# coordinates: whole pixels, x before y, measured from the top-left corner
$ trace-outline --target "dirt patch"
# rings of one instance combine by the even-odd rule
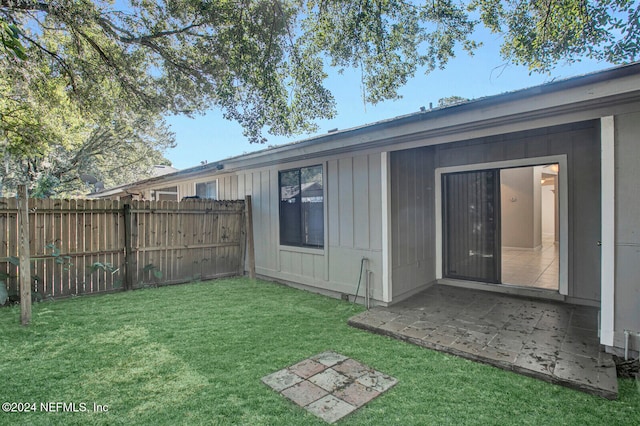
[[[639,372],[640,362],[638,358],[626,360],[622,357],[618,357],[614,355],[613,359],[616,365],[617,376],[623,378],[636,378]]]

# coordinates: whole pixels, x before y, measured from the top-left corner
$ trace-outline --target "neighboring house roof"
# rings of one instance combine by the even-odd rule
[[[594,118],[599,117],[596,110],[615,104],[637,101],[640,94],[638,79],[640,72],[640,62],[626,65],[528,88],[468,101],[449,106],[424,110],[348,129],[336,131],[257,151],[151,178],[90,194],[90,197],[106,197],[118,194],[137,187],[203,175],[221,174],[249,167],[260,167],[360,149],[380,147],[392,143],[396,145],[417,140],[428,140],[431,145],[459,140],[472,132],[475,137],[502,131],[508,134],[510,125],[525,122],[530,123],[531,128],[555,125],[557,116],[593,110]]]
[[[155,165],[152,171],[152,177],[156,177],[177,172],[179,169],[166,165]]]

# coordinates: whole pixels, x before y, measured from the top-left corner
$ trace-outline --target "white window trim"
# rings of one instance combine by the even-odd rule
[[[381,193],[382,213],[381,217],[382,221],[382,301],[387,303],[391,302],[393,293],[392,290],[392,259],[391,252],[392,248],[391,221],[391,196],[390,192],[391,184],[390,161],[390,156],[389,152],[381,152]]]
[[[162,195],[175,195],[176,197],[176,201],[179,201],[178,193],[177,189],[175,192],[170,191],[166,191],[152,190],[152,194],[154,202],[155,201],[159,201],[159,196]]]
[[[442,197],[441,178],[442,174],[488,169],[500,169],[518,167],[532,166],[555,163],[559,164],[559,195],[560,247],[559,295],[568,295],[568,197],[567,164],[567,154],[550,156],[526,158],[494,162],[480,163],[456,166],[435,168],[435,203],[436,235],[435,242],[436,264],[436,279],[443,279],[442,263],[443,259],[442,246]]]
[[[607,346],[614,346],[615,324],[615,195],[615,120],[613,116],[601,117],[601,301],[600,324],[600,343]]]
[[[194,181],[193,188],[193,192],[194,196],[197,195],[197,185],[200,184],[206,184],[210,183],[215,182],[216,194],[216,198],[212,199],[214,200],[218,200],[220,199],[219,194],[219,179],[212,179],[210,180],[206,180],[195,182]]]
[[[280,252],[283,251],[298,253],[302,253],[325,256],[327,252],[328,240],[328,209],[327,188],[328,184],[327,167],[327,161],[314,161],[301,164],[285,165],[277,169],[275,178],[277,215],[276,226],[276,234],[278,251],[277,252],[277,259],[278,271],[280,271]],[[285,245],[280,243],[280,193],[279,178],[280,172],[316,166],[322,166],[323,180],[323,224],[324,228],[323,233],[323,247],[319,248],[299,246]]]

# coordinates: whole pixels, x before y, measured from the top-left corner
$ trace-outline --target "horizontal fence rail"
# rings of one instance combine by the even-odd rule
[[[244,201],[186,200],[181,202],[171,201],[134,201],[29,199],[29,232],[33,298],[58,298],[84,294],[100,293],[235,275],[244,271]],[[16,299],[18,293],[18,212],[17,199],[0,197],[0,281],[6,285],[10,298]]]

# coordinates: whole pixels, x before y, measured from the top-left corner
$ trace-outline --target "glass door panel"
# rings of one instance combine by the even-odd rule
[[[500,201],[500,175],[498,170],[484,170],[468,172],[446,174],[442,176],[443,211],[444,277],[495,283],[500,283],[500,228],[499,223]]]

